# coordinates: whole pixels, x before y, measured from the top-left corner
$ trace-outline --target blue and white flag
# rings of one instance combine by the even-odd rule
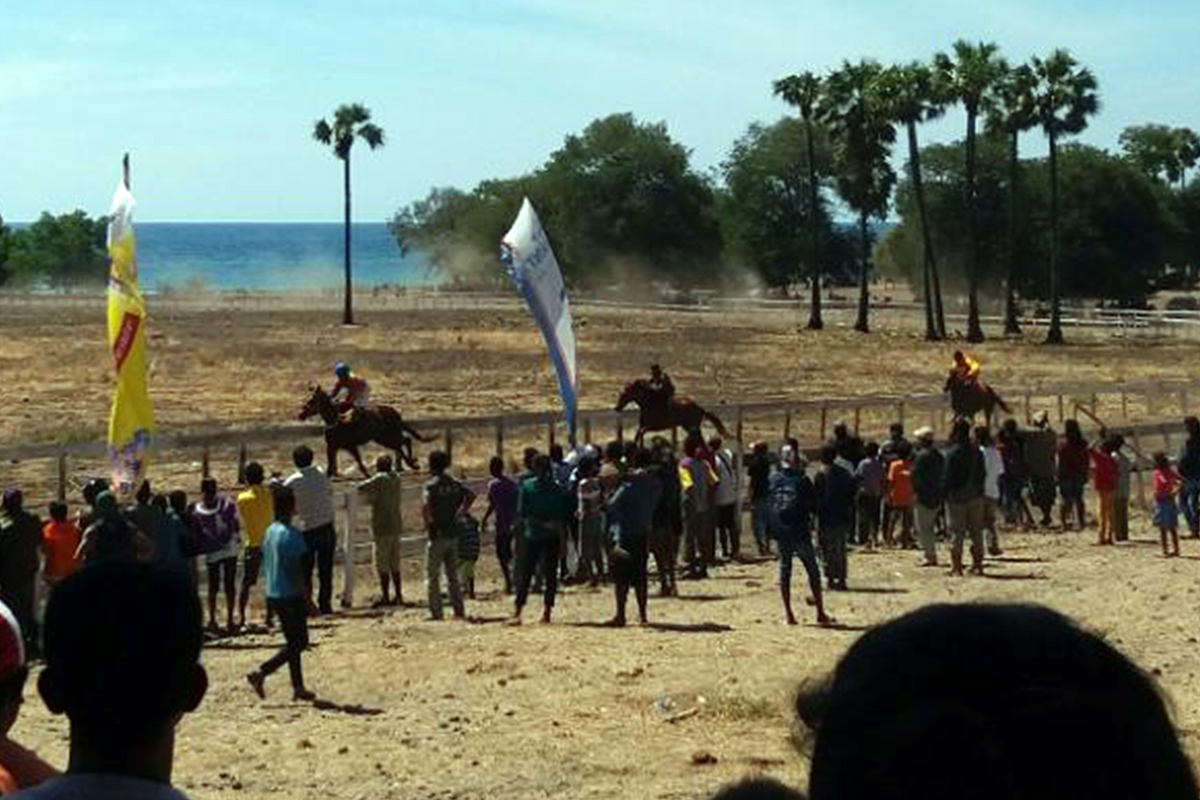
[[[525,198],[517,218],[503,239],[501,246],[502,258],[508,272],[527,303],[545,339],[558,379],[571,440],[575,442],[578,382],[575,339],[566,290],[558,264],[532,204]]]

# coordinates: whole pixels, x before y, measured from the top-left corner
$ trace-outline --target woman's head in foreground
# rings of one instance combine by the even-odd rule
[[[848,650],[824,685],[802,688],[797,700],[798,717],[814,734],[809,792],[813,800],[970,799],[979,800],[1198,798],[1194,777],[1163,701],[1151,679],[1121,653],[1056,612],[1035,605],[930,605],[868,632]]]

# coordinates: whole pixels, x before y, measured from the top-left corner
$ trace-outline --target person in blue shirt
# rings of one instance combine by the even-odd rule
[[[308,646],[307,610],[307,587],[302,563],[308,549],[301,531],[291,524],[296,505],[295,496],[289,488],[279,486],[274,493],[275,522],[268,527],[262,545],[262,570],[265,577],[268,608],[279,618],[285,639],[285,645],[257,670],[247,675],[247,680],[260,698],[265,698],[265,679],[287,663],[295,701],[312,701],[316,696],[304,687],[301,659],[302,653]]]
[[[779,557],[779,572],[780,588],[787,624],[798,625],[791,603],[791,578],[794,558],[799,558],[806,570],[819,625],[828,625],[834,621],[825,612],[820,572],[812,542],[811,523],[817,500],[813,484],[805,473],[798,452],[789,445],[781,450],[780,467],[770,478],[768,489],[769,506],[768,526],[771,537],[776,541]]]

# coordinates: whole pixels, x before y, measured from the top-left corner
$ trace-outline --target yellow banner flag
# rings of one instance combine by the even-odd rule
[[[154,414],[148,391],[146,357],[145,305],[138,288],[136,245],[132,218],[135,200],[123,180],[117,188],[109,215],[107,243],[111,265],[107,296],[108,338],[114,361],[116,380],[108,433],[108,450],[113,489],[120,494],[128,494],[136,490],[143,480],[154,423]]]

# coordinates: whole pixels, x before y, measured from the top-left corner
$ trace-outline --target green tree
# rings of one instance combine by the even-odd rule
[[[811,289],[810,316],[807,326],[811,331],[824,328],[821,307],[821,192],[815,148],[815,136],[823,88],[823,80],[811,72],[803,72],[777,80],[773,85],[775,95],[797,109],[804,126],[804,139],[806,154],[805,165],[807,173],[807,205],[806,214],[810,239],[809,270]]]
[[[1163,178],[1172,185],[1177,185],[1181,190],[1185,187],[1187,171],[1194,168],[1200,156],[1200,135],[1188,128],[1173,128],[1159,123],[1128,127],[1120,134],[1119,143],[1127,158],[1147,175],[1153,178]]]
[[[786,117],[772,125],[754,124],[737,140],[720,168],[724,186],[718,197],[719,215],[727,253],[731,261],[752,266],[769,286],[785,286],[799,277],[798,265],[805,264],[808,278],[819,283],[820,271],[817,253],[822,240],[829,242],[834,235],[829,217],[821,204],[813,205],[812,180],[822,183],[829,179],[830,159],[828,142],[823,139],[815,143],[808,142],[808,127],[798,120]],[[820,327],[820,313],[817,305],[815,327]],[[814,167],[811,172],[806,168],[810,156]]]
[[[939,276],[932,235],[930,231],[921,165],[917,129],[916,125],[937,119],[944,113],[945,103],[935,83],[932,70],[924,64],[914,62],[907,65],[888,68],[880,77],[880,93],[888,103],[888,112],[895,121],[905,126],[907,132],[909,175],[920,222],[923,251],[923,294],[926,322],[926,339],[932,341],[945,338],[946,332]]]
[[[104,282],[107,277],[107,260],[106,241],[107,219],[103,217],[93,219],[80,209],[69,214],[55,215],[44,213],[28,227],[0,237],[0,248],[8,252],[3,266],[5,274],[13,280],[25,283],[41,283],[58,288]]]
[[[3,217],[0,215],[0,286],[4,285],[9,279],[9,273],[7,267],[8,256],[11,243],[11,231],[4,223]]]
[[[869,332],[871,249],[870,219],[885,217],[897,177],[889,162],[896,133],[877,85],[883,69],[876,61],[863,60],[855,64],[848,62],[827,78],[821,114],[827,121],[834,146],[837,191],[845,203],[858,214],[861,247],[859,307],[855,330]]]
[[[963,107],[966,114],[966,187],[965,202],[972,246],[968,267],[968,342],[982,342],[985,337],[980,323],[978,297],[978,276],[981,255],[976,186],[977,121],[980,114],[990,106],[996,85],[1006,68],[995,43],[973,43],[959,39],[953,46],[953,56],[941,52],[935,58],[935,66],[946,91]]]
[[[1021,173],[1020,150],[1020,135],[1037,126],[1034,103],[1035,78],[1031,67],[1022,65],[1006,71],[997,84],[995,101],[988,110],[987,127],[992,134],[1006,137],[1009,152],[1007,249],[1008,271],[1006,280],[1005,335],[1020,335],[1021,331],[1016,301],[1018,218],[1018,199]]]
[[[1046,340],[1048,344],[1062,344],[1064,340],[1061,325],[1061,292],[1059,179],[1058,144],[1063,137],[1079,134],[1086,129],[1089,118],[1100,110],[1096,78],[1065,49],[1057,49],[1045,58],[1035,57],[1032,62],[1032,69],[1036,79],[1035,98],[1035,115],[1048,140],[1049,149],[1051,242],[1050,253],[1051,320]]]
[[[382,128],[371,122],[371,112],[363,104],[341,104],[334,112],[331,123],[323,118],[314,123],[312,134],[315,140],[332,148],[334,154],[343,164],[344,198],[344,269],[345,277],[343,325],[354,325],[352,296],[351,211],[351,152],[356,141],[363,141],[372,151],[384,145],[385,133]]]

